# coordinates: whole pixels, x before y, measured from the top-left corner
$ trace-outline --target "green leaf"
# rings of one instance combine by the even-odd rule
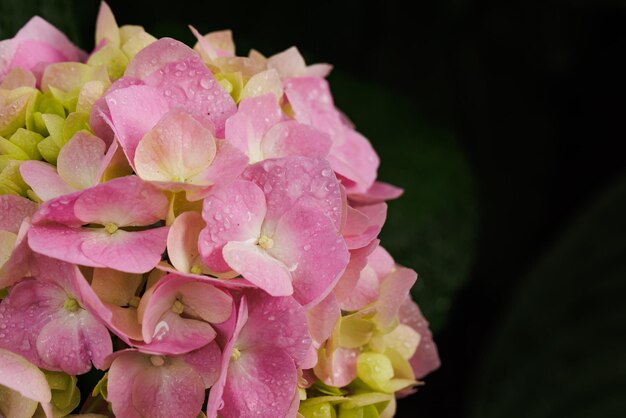
[[[626,239],[626,176],[610,188],[569,227],[554,247],[522,283],[502,322],[493,344],[486,351],[485,362],[475,384],[470,417],[483,418],[509,417],[540,418],[565,417],[570,418],[623,417],[626,410],[626,316],[623,308],[626,291]]]

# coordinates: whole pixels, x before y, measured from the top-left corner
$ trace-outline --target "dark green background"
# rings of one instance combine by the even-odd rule
[[[409,12],[400,0],[371,3],[353,1],[265,2],[143,0],[131,2],[109,1],[120,23],[140,24],[156,36],[171,36],[190,43],[194,40],[186,27],[189,22],[203,32],[231,27],[241,54],[253,47],[268,55],[297,44],[310,62],[321,61],[336,64],[330,79],[336,101],[374,145],[383,159],[379,177],[406,188],[405,197],[391,204],[382,242],[400,262],[417,270],[421,276],[413,294],[433,324],[443,363],[419,394],[399,403],[399,417],[625,417],[626,411],[626,175],[622,145],[626,132],[626,3],[618,1],[585,0],[531,2],[446,0],[413,2],[416,12]],[[0,0],[0,37],[10,37],[33,14],[40,14],[62,29],[86,50],[92,48],[97,1],[70,0]]]

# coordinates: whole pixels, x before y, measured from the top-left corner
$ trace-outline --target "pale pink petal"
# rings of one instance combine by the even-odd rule
[[[0,268],[10,259],[17,240],[17,235],[11,232],[0,230]]]
[[[105,357],[112,353],[112,343],[108,330],[87,311],[80,309],[75,312],[61,312],[41,329],[36,341],[37,351],[43,363],[45,368],[52,370],[61,370],[71,375],[86,373],[90,370],[92,361],[97,368],[103,367]]]
[[[404,300],[407,296],[411,288],[417,279],[417,272],[400,266],[397,266],[395,271],[388,275],[381,284],[380,289],[380,297],[376,304],[377,311],[374,320],[380,329],[384,329],[390,325],[398,313],[401,304],[397,303],[399,299]]]
[[[29,272],[33,255],[33,254],[28,244],[27,232],[30,227],[30,223],[27,218],[22,224],[22,226],[19,231],[13,248],[9,258],[4,264],[0,266],[0,288],[8,287],[22,278],[27,276]]]
[[[273,257],[253,242],[248,242],[230,241],[223,248],[223,257],[227,264],[235,271],[239,273],[249,281],[273,296],[287,296],[292,294],[294,290],[292,284],[291,273],[287,266]]]
[[[84,131],[80,131],[72,137],[68,143],[64,145],[59,153],[57,163],[57,170],[60,177],[70,186],[75,189],[85,189],[96,185],[99,181],[99,175],[106,151],[106,144],[100,139]]]
[[[24,219],[32,216],[37,209],[38,204],[28,199],[14,195],[0,195],[0,213],[2,214],[0,217],[0,230],[11,232],[17,234]]]
[[[219,415],[224,418],[232,418],[265,417],[269,418],[282,417],[289,411],[293,395],[297,385],[297,375],[296,368],[291,357],[282,350],[266,347],[243,352],[237,360],[231,361],[228,370],[228,375],[222,397],[225,406],[219,411]]]
[[[438,369],[441,364],[437,349],[427,322],[416,303],[411,300],[409,295],[401,305],[398,313],[400,322],[409,326],[419,333],[420,337],[420,341],[416,351],[410,361],[416,379],[420,379],[434,370]]]
[[[199,268],[203,267],[199,258],[198,239],[201,231],[206,225],[200,214],[192,211],[188,211],[177,216],[170,228],[167,239],[167,245],[168,257],[172,265],[178,270],[182,272],[189,273],[194,266]]]
[[[318,355],[316,345],[318,344],[312,344],[309,348],[305,357],[302,361],[300,365],[300,369],[308,370],[313,369],[316,365],[318,361]]]
[[[202,378],[205,388],[210,388],[217,380],[219,376],[222,354],[220,349],[216,342],[214,341],[199,349],[183,355],[183,360],[193,368]]]
[[[241,332],[235,346],[242,351],[256,351],[261,347],[265,347],[282,350],[299,366],[306,356],[311,345],[305,309],[291,297],[272,297],[261,291],[250,291],[246,293],[248,304],[248,320]]]
[[[348,208],[348,215],[346,224],[342,233],[346,241],[348,248],[353,249],[361,248],[366,246],[378,236],[386,219],[387,213],[387,207],[386,203],[379,203],[374,205],[360,206],[356,209],[352,208]]]
[[[384,182],[376,181],[365,193],[350,193],[349,197],[352,202],[363,204],[372,204],[399,198],[404,193],[403,189]]]
[[[279,100],[281,100],[283,95],[283,89],[282,82],[278,73],[275,69],[269,69],[257,73],[252,76],[245,85],[241,93],[241,99],[242,101],[248,98],[264,95],[270,93],[274,95]]]
[[[229,141],[243,152],[247,154],[253,163],[262,159],[261,150],[261,140],[270,127],[277,123],[281,117],[281,111],[275,96],[271,94],[267,94],[262,96],[245,99],[239,105],[237,112],[226,121],[226,137]]]
[[[296,47],[292,47],[269,58],[267,62],[268,68],[274,68],[279,74],[282,80],[292,77],[305,75],[306,64],[304,59]]]
[[[249,167],[244,173],[242,177],[255,183],[264,191],[267,203],[267,214],[264,227],[271,230],[282,215],[297,204],[319,209],[335,223],[335,229],[339,228],[341,220],[342,199],[340,185],[331,168],[325,160],[296,156],[265,160]]]
[[[359,350],[341,348],[339,347],[326,357],[321,356],[317,364],[314,369],[316,376],[326,384],[337,387],[342,387],[348,385],[355,379],[357,374],[356,366]]]
[[[20,166],[20,173],[25,181],[39,198],[44,201],[50,200],[69,193],[75,192],[77,188],[74,188],[68,184],[57,174],[57,170],[53,165],[40,161],[25,161]]]
[[[231,271],[231,269],[223,259],[222,249],[228,241],[241,241],[259,238],[261,226],[266,213],[265,198],[261,189],[251,182],[243,181],[236,181],[227,186],[214,188],[209,196],[204,200],[202,216],[207,225],[200,234],[198,246],[204,263],[213,270],[219,272]]]
[[[329,294],[347,266],[349,259],[349,254],[344,241],[335,231],[331,220],[318,210],[298,205],[288,211],[280,218],[273,236],[274,245],[268,252],[287,266],[292,266],[293,270],[291,274],[293,279],[294,298],[303,305],[314,305]]]
[[[94,269],[91,281],[91,286],[93,290],[102,301],[108,303],[123,306],[127,305],[135,295],[139,286],[141,285],[143,280],[141,275],[137,274],[125,273],[117,270],[101,268]]]
[[[335,171],[346,177],[356,183],[356,186],[352,188],[355,192],[366,192],[373,185],[377,175],[377,170],[380,162],[378,156],[368,140],[357,131],[345,128],[342,134],[343,138],[341,141],[335,139],[330,153],[328,159]]]
[[[160,92],[153,87],[142,85],[133,85],[108,92],[104,97],[110,113],[110,118],[114,132],[120,143],[128,159],[129,163],[134,164],[135,152],[140,141],[147,132],[152,129],[169,109],[168,104],[163,100]],[[96,110],[95,105],[92,114]]]
[[[142,417],[159,418],[169,418],[173,417],[188,418],[196,418],[201,410],[205,395],[205,387],[201,377],[187,364],[179,359],[165,358],[163,365],[145,368],[137,373],[132,386],[132,402],[136,409]]]
[[[317,63],[319,64],[314,64],[307,66],[306,71],[306,75],[308,76],[325,78],[332,72],[333,66],[329,64],[323,63]]]
[[[199,281],[226,289],[231,289],[238,290],[252,288],[256,288],[256,286],[243,278],[228,278],[232,276],[232,274],[225,278],[216,278],[199,274],[187,273],[181,272],[162,262],[157,265],[156,267],[160,272],[171,273]]]
[[[84,223],[91,223],[102,224],[113,223],[119,227],[128,226],[147,226],[165,218],[168,210],[168,201],[165,195],[158,189],[134,176],[127,176],[115,179],[86,190],[80,194],[74,205],[74,211],[77,217]]]
[[[142,418],[141,414],[135,407],[133,403],[133,385],[138,375],[141,371],[151,367],[150,357],[135,351],[126,351],[119,354],[113,361],[108,372],[107,389],[107,399],[111,404],[113,412],[116,417],[131,418]]]
[[[341,309],[345,311],[356,311],[361,309],[372,303],[378,299],[380,283],[376,273],[371,267],[368,266],[360,272],[359,279],[347,298],[344,298],[341,302]]]
[[[139,143],[136,150],[134,162],[137,173],[142,179],[150,181],[165,181],[188,182],[195,176],[208,168],[215,156],[216,150],[216,144],[212,133],[189,114],[183,111],[176,109],[166,114],[153,129],[148,132]]]
[[[100,5],[100,6],[96,22],[96,45],[98,45],[104,40],[117,48],[120,46],[120,38],[118,25],[110,8],[104,0]]]
[[[394,269],[395,263],[391,255],[381,246],[377,246],[368,257],[368,264],[373,268],[377,275],[380,281],[381,281]]]
[[[307,125],[299,123],[295,121],[286,121],[275,125],[266,133],[262,140],[261,147],[264,158],[276,158],[296,155],[305,156],[316,158],[326,158],[330,150],[332,143],[330,137],[326,134]]]
[[[199,318],[207,322],[214,323],[221,323],[227,320],[231,316],[232,297],[224,291],[202,282],[189,282],[182,285],[178,288],[180,296],[185,306],[185,314],[190,316]]]
[[[331,293],[319,303],[307,311],[307,316],[310,332],[314,343],[318,347],[331,336],[337,322],[341,316],[341,310],[337,299],[333,293]]]
[[[0,84],[0,88],[8,90],[12,90],[21,87],[25,87],[36,88],[37,81],[35,77],[31,71],[24,69],[16,67],[11,70],[4,78]]]
[[[194,29],[198,42],[197,47],[199,46],[202,51],[207,57],[212,58],[234,56],[235,52],[235,46],[232,37],[232,32],[229,30],[218,31],[212,32],[202,36]]]
[[[21,356],[8,350],[0,349],[0,385],[6,387],[19,393],[23,396],[36,402],[47,403],[51,401],[51,393],[50,388],[44,374],[34,365]]]

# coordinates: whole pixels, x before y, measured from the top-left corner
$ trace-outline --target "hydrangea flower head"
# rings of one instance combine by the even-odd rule
[[[327,64],[308,65],[295,47],[266,58],[256,50],[239,57],[230,30],[202,34],[190,28],[197,41],[193,48],[171,38],[156,39],[139,26],[119,25],[109,7],[102,2],[97,20],[94,48],[87,55],[42,18],[35,17],[11,40],[0,41],[0,416],[56,418],[78,413],[85,417],[153,418],[240,417],[389,417],[395,413],[395,399],[415,392],[422,378],[439,366],[439,356],[426,320],[409,294],[418,274],[397,264],[377,239],[388,215],[386,201],[401,196],[402,190],[377,179],[379,159],[372,146],[335,105],[326,77],[333,68]],[[77,390],[85,386],[84,374],[101,378],[90,395]]]

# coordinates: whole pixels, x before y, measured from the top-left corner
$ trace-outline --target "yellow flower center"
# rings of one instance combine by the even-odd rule
[[[171,308],[174,313],[179,314],[179,315],[183,313],[184,309],[184,305],[182,303],[179,299],[176,299],[176,300]]]
[[[110,234],[111,234],[115,233],[118,229],[118,227],[116,224],[112,223],[108,223],[104,225],[105,230]]]
[[[269,249],[273,248],[274,244],[274,243],[273,239],[265,235],[264,235],[259,238],[258,243],[259,246],[264,249]]]

